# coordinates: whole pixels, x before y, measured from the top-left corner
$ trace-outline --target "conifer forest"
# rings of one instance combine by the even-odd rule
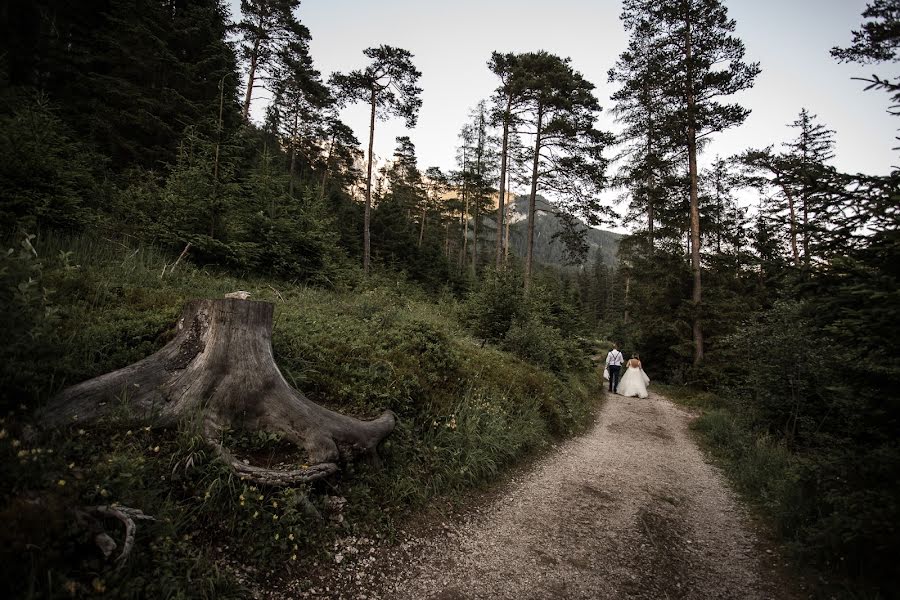
[[[578,574],[601,568],[573,550],[545,569],[511,565],[505,579],[558,577],[558,587],[530,587],[533,598],[900,598],[900,168],[845,169],[842,133],[811,96],[784,94],[792,120],[774,124],[768,141],[723,154],[716,141],[751,129],[752,89],[767,75],[726,0],[624,0],[614,3],[623,44],[612,54],[571,56],[536,38],[480,55],[461,91],[490,79],[480,98],[449,116],[457,134],[431,143],[428,86],[448,75],[423,68],[426,47],[362,43],[350,35],[340,41],[355,57],[335,72],[322,67],[307,11],[322,10],[320,0],[31,0],[0,3],[0,556],[0,596],[7,598],[526,598],[454,579],[451,560],[443,576],[455,586],[427,595],[400,570],[430,556],[396,559],[414,536],[439,547],[462,515],[486,515],[579,440],[612,440],[612,407],[629,408],[641,420],[668,409],[684,421],[684,439],[737,505],[756,544],[740,560],[760,561],[760,595],[690,575],[731,561],[714,550],[692,563],[690,525],[658,516],[690,512],[690,493],[637,514],[630,526],[641,560],[627,586],[592,590]],[[868,0],[819,55],[867,75],[831,82],[883,108],[860,119],[894,119],[873,147],[900,145],[900,0]],[[616,395],[607,379],[614,344],[650,376],[650,398]],[[435,22],[415,24],[463,61],[467,34]],[[610,483],[585,522],[600,522],[625,488]],[[516,13],[544,12],[549,28],[579,17],[523,2]],[[444,147],[446,165],[424,160],[426,144]],[[832,7],[827,2],[801,26],[814,30]],[[653,436],[632,432],[635,448],[649,447]],[[577,519],[563,507],[555,517],[571,528]],[[343,2],[348,19],[361,3]],[[591,474],[598,487],[612,472]],[[675,490],[679,474],[659,484]]]

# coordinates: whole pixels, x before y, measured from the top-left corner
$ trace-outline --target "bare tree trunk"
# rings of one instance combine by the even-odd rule
[[[541,134],[543,111],[543,107],[539,105],[537,111],[537,123],[532,172],[531,189],[529,200],[527,219],[527,237],[525,262],[524,287],[526,294],[530,288],[533,266],[533,252],[536,204],[536,197],[538,182],[538,174],[541,144]]]
[[[295,102],[294,110],[295,110],[293,126],[291,134],[291,148],[290,157],[289,180],[289,196],[293,198],[294,194],[297,147],[297,136],[299,117],[299,108]]]
[[[363,236],[364,240],[363,255],[363,260],[364,274],[368,276],[370,268],[370,254],[371,250],[370,239],[371,199],[374,134],[376,112],[376,90],[373,86],[371,94],[370,134],[369,138],[367,174],[366,192],[364,214],[364,227]]]
[[[420,230],[418,240],[417,247],[421,248],[423,241],[425,229],[425,224],[427,213],[427,206],[423,204],[421,216]]]
[[[507,107],[504,116],[503,131],[501,149],[501,162],[497,216],[496,240],[495,257],[497,270],[501,269],[502,253],[502,236],[504,228],[505,216],[505,195],[507,163],[507,155],[510,105],[513,97],[510,94],[507,101]]]
[[[506,219],[504,237],[504,262],[508,262],[509,252],[509,245],[510,223],[512,217],[512,213],[514,208],[514,204],[510,205],[509,213]]]
[[[808,194],[805,183],[801,193],[802,211],[803,219],[802,223],[803,233],[802,231],[803,259],[804,265],[808,268],[810,264],[809,239],[810,237],[809,224]]]
[[[460,259],[460,269],[464,267],[467,254],[468,242],[467,243],[468,233],[468,219],[469,207],[467,189],[467,180],[468,182],[467,169],[466,148],[464,144],[463,149],[463,198],[464,208],[462,216],[462,228],[463,232],[462,241],[462,247]]]
[[[216,142],[215,147],[213,171],[212,200],[211,204],[212,206],[210,228],[210,237],[214,236],[218,210],[218,193],[219,171],[221,136],[223,125],[224,93],[224,76],[220,81],[219,85],[220,97],[220,102],[216,133]]]
[[[652,256],[654,251],[654,211],[653,196],[652,192],[653,188],[653,179],[652,174],[648,169],[646,186],[647,185],[646,199],[647,203],[648,232],[649,244],[649,249]],[[651,118],[648,126],[647,147],[647,156],[648,162],[652,152],[652,147],[653,127]]]
[[[253,49],[251,53],[247,87],[243,108],[243,119],[249,123],[249,113],[253,89],[255,81],[255,74],[258,63],[258,52],[260,41],[259,36],[254,40]]]
[[[797,230],[794,199],[788,184],[783,181],[779,172],[779,182],[783,192],[788,202],[789,216],[789,231],[791,246],[793,261],[796,267],[800,265],[800,259],[797,240]]]
[[[212,300],[194,300],[187,303],[180,318],[176,337],[156,353],[134,364],[68,388],[52,400],[41,415],[42,422],[51,427],[92,422],[121,412],[125,420],[150,422],[159,427],[173,427],[187,418],[197,418],[208,441],[240,475],[268,485],[288,485],[322,477],[336,471],[339,456],[374,452],[377,444],[393,430],[396,418],[389,410],[373,421],[364,422],[323,408],[289,386],[274,361],[271,344],[274,304],[227,298]],[[277,434],[307,451],[306,466],[288,470],[271,470],[249,465],[235,458],[222,444],[222,436],[227,429],[259,429]]]
[[[685,15],[686,20],[685,39],[685,53],[687,69],[686,76],[686,96],[688,116],[687,136],[690,188],[691,265],[693,276],[692,302],[693,306],[693,322],[694,364],[699,365],[703,360],[703,336],[700,315],[702,295],[700,249],[700,227],[697,170],[697,150],[695,116],[695,100],[693,88],[692,48],[691,25],[690,12]]]
[[[624,302],[625,308],[623,320],[626,325],[630,322],[628,306],[630,287],[630,272],[626,276],[624,298]]]
[[[336,139],[336,133],[333,133],[325,163],[323,173],[319,196],[320,203],[323,201],[325,192],[325,186],[326,186],[330,163]]]
[[[480,210],[483,197],[483,176],[482,169],[483,147],[484,141],[483,137],[484,123],[484,115],[482,110],[479,115],[479,122],[478,139],[476,149],[476,159],[477,191],[474,198],[475,206],[473,224],[473,239],[472,266],[473,272],[477,272],[478,262],[478,235],[479,223],[481,215]]]

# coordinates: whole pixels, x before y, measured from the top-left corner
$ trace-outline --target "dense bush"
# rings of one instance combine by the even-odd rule
[[[723,344],[723,355],[729,359],[720,390],[725,410],[709,412],[696,425],[715,452],[724,457],[737,487],[760,503],[799,552],[834,570],[854,575],[870,585],[893,587],[891,557],[899,553],[897,524],[900,520],[900,446],[895,395],[881,387],[891,363],[881,362],[845,341],[824,333],[816,324],[815,303],[784,301],[749,322]]]
[[[585,348],[579,341],[582,332],[574,290],[568,288],[566,280],[542,279],[532,287],[527,296],[523,289],[521,273],[515,267],[499,271],[488,271],[470,294],[463,308],[463,316],[470,330],[481,340],[493,343],[525,360],[557,373],[588,368],[587,358],[596,348]]]

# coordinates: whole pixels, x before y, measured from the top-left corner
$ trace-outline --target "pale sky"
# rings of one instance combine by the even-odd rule
[[[486,66],[492,52],[545,50],[572,59],[573,67],[596,85],[595,93],[604,109],[599,122],[600,129],[619,130],[609,115],[611,88],[606,75],[628,42],[619,19],[620,1],[458,0],[454,1],[406,0],[304,0],[298,16],[312,33],[311,54],[326,79],[331,72],[363,68],[367,62],[361,50],[386,43],[412,51],[414,63],[422,73],[423,103],[416,128],[408,131],[400,120],[376,123],[375,155],[388,158],[393,152],[396,136],[408,134],[416,146],[420,167],[439,166],[446,170],[453,168],[457,135],[471,108],[490,95],[498,83]],[[899,122],[886,114],[888,95],[877,91],[863,92],[864,84],[850,78],[876,73],[894,77],[893,65],[838,65],[829,55],[830,47],[850,45],[851,30],[859,27],[866,0],[725,0],[731,17],[737,21],[736,35],[746,43],[746,61],[760,61],[762,71],[753,88],[733,98],[753,111],[744,125],[714,136],[703,157],[705,163],[718,154],[726,156],[748,148],[778,144],[791,138],[795,131],[787,127],[804,106],[837,133],[835,166],[843,171],[885,175],[898,161],[892,147]],[[345,109],[342,115],[364,146],[368,139],[368,107],[358,105]],[[253,112],[261,116],[265,99],[258,99]],[[234,18],[238,17],[237,0],[232,0]]]

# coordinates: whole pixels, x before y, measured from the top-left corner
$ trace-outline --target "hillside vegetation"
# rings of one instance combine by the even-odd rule
[[[557,348],[546,347],[552,340],[519,336],[515,349],[531,362],[477,338],[459,323],[473,307],[450,298],[434,300],[410,283],[378,279],[352,289],[328,290],[201,269],[184,262],[161,275],[174,258],[147,246],[130,247],[91,237],[28,240],[26,247],[3,258],[3,290],[16,290],[6,324],[12,342],[4,350],[4,402],[8,410],[2,424],[3,480],[12,484],[4,521],[15,525],[4,529],[4,588],[24,595],[55,596],[67,589],[87,591],[103,588],[117,596],[229,597],[247,592],[221,564],[244,564],[254,568],[260,582],[301,572],[317,560],[330,560],[328,540],[347,535],[391,535],[395,525],[436,498],[458,498],[473,487],[494,481],[505,468],[558,438],[583,429],[596,406],[597,376],[586,357],[589,349],[559,335]],[[259,489],[241,480],[215,460],[188,418],[176,431],[123,427],[113,418],[97,426],[44,432],[30,419],[36,408],[60,387],[129,364],[158,349],[169,337],[184,300],[197,297],[219,297],[238,288],[277,305],[273,343],[277,363],[289,382],[318,403],[364,418],[387,408],[399,415],[399,426],[381,448],[382,467],[349,464],[335,480],[283,490]],[[139,508],[158,520],[139,526],[135,551],[124,570],[105,576],[89,535],[74,524],[71,508],[113,503]],[[263,465],[293,460],[292,451],[275,436],[233,430],[230,441],[244,455]],[[520,329],[542,327],[541,334],[554,331],[549,312],[544,320],[514,324]],[[562,362],[543,366],[548,351]]]

